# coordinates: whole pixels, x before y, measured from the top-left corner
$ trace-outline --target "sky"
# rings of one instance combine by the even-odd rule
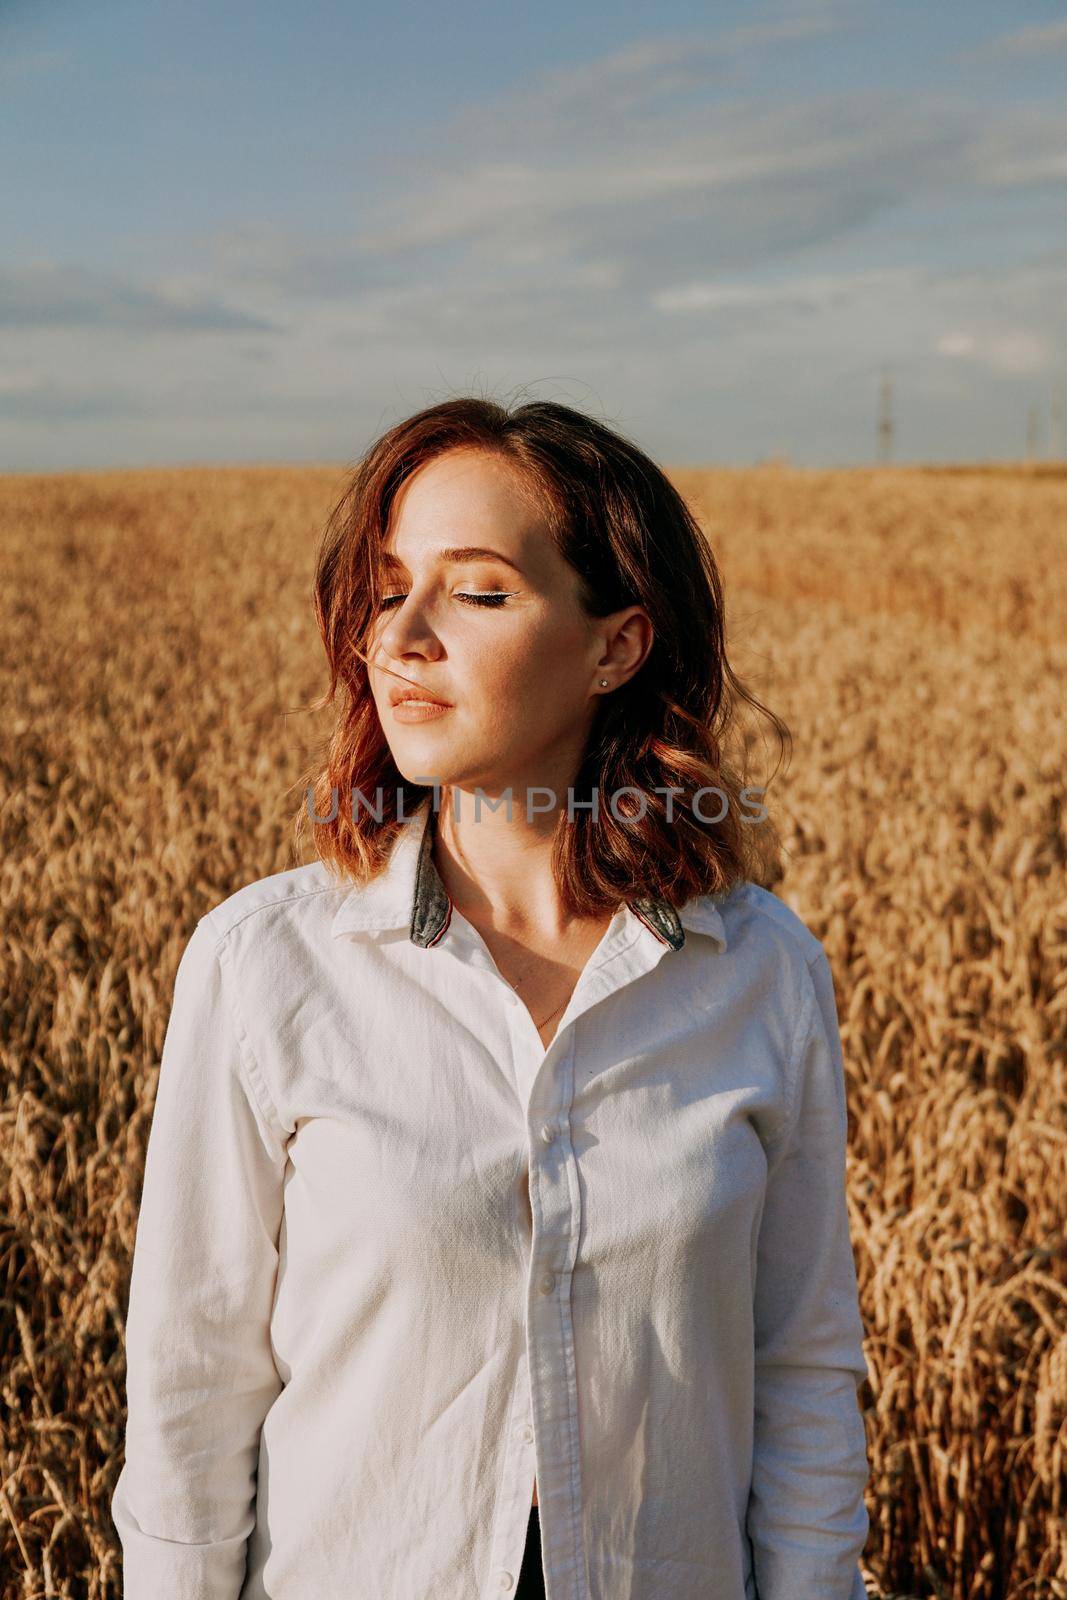
[[[244,0],[0,0],[0,471],[41,471],[161,464],[354,461],[379,433],[413,411],[457,394],[564,401],[619,429],[665,465],[746,464],[776,458],[807,466],[861,465],[876,459],[879,398],[888,379],[893,460],[927,462],[1067,455],[1059,408],[1067,367],[1067,4],[843,0],[725,3],[542,0],[536,9],[462,0],[365,6],[310,0],[289,8]]]

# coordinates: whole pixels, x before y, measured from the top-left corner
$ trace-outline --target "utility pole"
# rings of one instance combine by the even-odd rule
[[[1027,458],[1031,461],[1036,460],[1038,452],[1039,430],[1039,412],[1036,403],[1031,403],[1028,409],[1027,434]]]
[[[1067,442],[1064,431],[1065,404],[1064,399],[1064,385],[1062,379],[1057,379],[1054,383],[1050,411],[1050,455],[1057,460],[1063,460],[1067,455]]]
[[[888,366],[884,366],[880,388],[877,427],[878,456],[881,463],[886,464],[892,459],[894,428],[892,412],[892,380]]]

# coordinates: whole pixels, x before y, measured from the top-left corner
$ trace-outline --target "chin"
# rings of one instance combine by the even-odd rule
[[[446,785],[463,781],[462,776],[467,764],[457,758],[455,752],[449,750],[446,743],[420,734],[390,743],[390,747],[394,762],[400,774],[407,782]]]
[[[479,787],[487,797],[507,789],[508,780],[493,770],[493,759],[479,758],[474,752],[460,752],[427,739],[404,741],[403,748],[391,747],[394,761],[402,777],[409,783],[421,783],[428,787],[434,782],[443,789],[453,788],[472,792]]]

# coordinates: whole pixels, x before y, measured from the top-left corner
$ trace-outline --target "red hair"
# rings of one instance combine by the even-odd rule
[[[660,468],[633,443],[576,409],[552,402],[526,403],[515,410],[481,397],[458,397],[430,406],[388,429],[358,461],[326,524],[315,575],[316,616],[330,671],[329,687],[312,709],[322,709],[342,696],[337,720],[320,758],[302,779],[303,803],[293,825],[298,845],[315,815],[314,840],[319,858],[340,876],[365,883],[383,867],[398,828],[432,789],[405,781],[394,763],[370,688],[365,648],[379,605],[383,548],[395,495],[420,467],[448,450],[473,449],[501,457],[515,469],[519,485],[534,497],[557,548],[579,575],[581,602],[593,617],[638,604],[647,611],[655,634],[650,652],[635,675],[611,695],[600,699],[583,760],[572,784],[576,806],[599,790],[598,812],[561,810],[553,860],[561,896],[572,913],[593,916],[636,896],[653,895],[679,908],[697,893],[724,893],[746,877],[769,884],[781,877],[777,833],[766,814],[754,821],[764,790],[746,790],[744,745],[731,760],[726,748],[739,733],[738,712],[746,705],[769,718],[782,745],[792,737],[782,721],[743,686],[726,661],[723,588],[714,555],[690,509]],[[622,794],[613,813],[608,798],[630,788],[644,796],[644,815],[633,798]],[[368,803],[352,806],[357,790]]]

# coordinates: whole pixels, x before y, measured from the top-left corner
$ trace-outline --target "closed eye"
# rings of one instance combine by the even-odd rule
[[[452,597],[468,605],[489,606],[501,606],[509,597],[519,591],[492,591],[490,592],[468,593],[458,592]],[[398,595],[383,596],[380,603],[383,608],[391,607],[401,602],[406,596]]]

